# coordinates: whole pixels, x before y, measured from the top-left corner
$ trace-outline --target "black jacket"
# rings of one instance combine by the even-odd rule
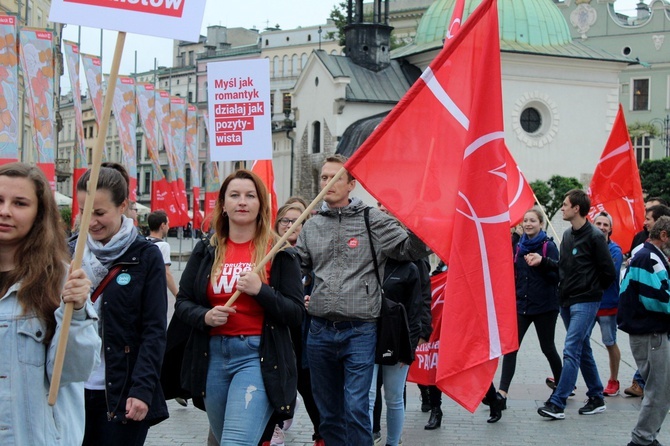
[[[577,303],[594,302],[599,302],[602,298],[603,291],[608,288],[617,276],[612,258],[604,234],[588,221],[578,231],[570,228],[564,232],[560,248],[560,258],[559,262],[543,256],[541,267],[557,268],[559,272],[559,304],[565,308]]]
[[[126,400],[130,397],[137,398],[148,404],[149,410],[146,418],[152,425],[166,419],[169,415],[159,380],[166,340],[167,286],[163,258],[157,246],[139,235],[126,252],[115,261],[113,265],[123,265],[115,280],[111,280],[100,297],[102,313],[100,318],[105,368],[108,415],[112,421],[125,421]]]
[[[276,412],[287,418],[292,417],[297,393],[297,374],[296,361],[288,327],[300,327],[305,312],[303,300],[303,289],[299,262],[295,252],[290,248],[278,252],[272,262],[270,274],[270,285],[263,284],[258,295],[252,297],[264,308],[265,315],[260,350],[261,369],[267,394]],[[206,381],[208,365],[209,333],[211,328],[205,324],[205,315],[211,308],[206,291],[215,254],[215,250],[206,238],[196,245],[182,274],[175,306],[175,315],[192,328],[191,334],[186,344],[181,371],[181,385],[194,396],[205,398]]]
[[[428,259],[426,256],[425,258],[417,260],[413,262],[417,267],[419,271],[419,275],[421,286],[422,301],[421,318],[421,331],[419,337],[427,341],[429,340],[432,333],[432,315],[431,311],[432,303],[432,299],[430,273],[430,264]]]
[[[388,298],[395,302],[402,304],[406,310],[409,328],[410,342],[412,349],[412,356],[413,358],[421,333],[421,319],[423,307],[423,297],[421,291],[421,284],[419,271],[415,263],[408,261],[400,261],[389,258],[385,267],[383,284],[384,297]]]
[[[558,285],[559,279],[558,270],[549,266],[546,262],[534,268],[528,265],[523,255],[515,254],[515,260],[514,264],[515,278],[517,311],[519,314],[530,315],[540,314],[552,311],[558,311]],[[558,249],[550,237],[546,237],[541,246],[533,252],[558,262],[559,256]]]

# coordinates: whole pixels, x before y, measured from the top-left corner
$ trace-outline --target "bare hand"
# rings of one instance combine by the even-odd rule
[[[529,266],[533,267],[541,265],[542,257],[540,254],[536,253],[529,253],[524,256],[524,258]]]
[[[418,342],[417,347],[422,345],[426,343],[428,343],[426,342],[428,341],[423,338],[419,338]]]
[[[148,405],[141,400],[134,398],[128,398],[126,404],[126,419],[130,419],[136,421],[142,421],[146,416],[148,412]]]
[[[304,303],[305,309],[308,309],[311,297],[310,295],[305,295],[304,298]]]
[[[91,286],[91,282],[82,269],[77,269],[69,274],[68,279],[62,293],[62,299],[64,303],[72,302],[74,306],[74,309],[78,310],[84,307],[89,296]]]
[[[260,292],[261,288],[262,282],[259,275],[250,271],[244,271],[240,273],[239,278],[237,282],[237,290],[250,296],[255,296]]]
[[[226,324],[228,320],[230,314],[236,313],[235,307],[215,306],[206,313],[205,318],[205,323],[209,326],[213,327],[217,327]]]

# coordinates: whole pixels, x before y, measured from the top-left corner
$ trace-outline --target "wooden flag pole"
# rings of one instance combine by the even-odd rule
[[[257,264],[251,272],[258,273],[271,258],[283,247],[284,247],[289,237],[307,217],[315,206],[321,201],[328,191],[347,171],[343,166],[324,187],[321,191],[307,207],[294,223],[290,226],[286,232],[278,241],[258,265]],[[241,293],[238,289],[235,292],[225,304],[224,307],[231,307]]]
[[[539,207],[543,214],[548,225],[551,229],[555,236],[557,241],[557,245],[560,246],[561,242],[561,239],[551,222],[551,221],[545,210],[543,205],[540,202],[532,189],[531,189],[534,198]]]
[[[81,268],[82,261],[88,233],[93,206],[102,160],[102,155],[106,139],[112,105],[126,36],[124,31],[118,33],[109,79],[98,136],[92,154],[92,160],[90,177],[87,188],[87,193],[74,255],[71,265],[71,271]],[[60,339],[58,343],[48,398],[48,404],[52,406],[56,403],[59,389],[72,316],[74,310],[72,302],[66,303],[61,329]]]

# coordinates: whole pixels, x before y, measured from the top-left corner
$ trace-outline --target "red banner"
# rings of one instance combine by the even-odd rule
[[[274,180],[274,172],[272,162],[272,160],[255,160],[252,166],[251,171],[259,176],[268,190],[269,198],[269,202],[271,206],[271,213],[272,223],[274,226],[274,221],[276,217],[278,209]]]
[[[444,272],[431,277],[431,289],[432,301],[431,305],[432,325],[432,332],[429,341],[417,347],[415,361],[411,364],[408,375],[407,380],[413,382],[424,385],[435,385],[438,360],[441,329],[444,299],[444,292],[446,284],[447,272]]]
[[[141,0],[143,1],[135,0],[126,1],[113,0],[63,0],[64,2],[81,4],[140,12],[149,14],[153,14],[181,18],[183,14],[184,5],[187,0]]]

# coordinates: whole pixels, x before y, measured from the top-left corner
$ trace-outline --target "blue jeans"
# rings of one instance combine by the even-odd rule
[[[261,438],[264,429],[273,411],[266,394],[261,373],[259,352],[260,336],[212,336],[209,345],[209,361],[206,385],[205,405],[211,429],[220,446],[225,446],[257,444]]]
[[[383,375],[382,380],[384,392],[384,399],[386,403],[387,410],[386,414],[387,428],[386,445],[397,446],[400,440],[403,428],[405,416],[404,398],[403,398],[407,373],[408,375],[409,365],[399,363],[391,366],[381,366]],[[376,395],[377,374],[379,373],[379,365],[375,365],[372,383],[369,393],[370,404],[369,411],[371,421],[372,423],[375,399],[381,396]]]
[[[328,446],[373,445],[373,440],[369,412],[369,399],[368,394],[372,381],[376,340],[376,323],[358,321],[334,322],[313,316],[311,323],[307,343],[307,353],[311,374],[313,395],[321,417],[319,432]]]
[[[587,397],[603,398],[603,387],[598,372],[590,344],[590,335],[595,322],[595,318],[601,302],[588,302],[574,304],[569,307],[560,307],[560,313],[566,328],[566,335],[563,354],[563,367],[560,379],[556,388],[550,399],[551,402],[561,408],[565,408],[567,399],[573,390],[577,380],[577,375],[580,369],[587,386]]]

